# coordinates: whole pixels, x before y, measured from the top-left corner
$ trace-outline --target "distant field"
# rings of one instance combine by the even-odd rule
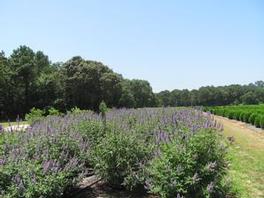
[[[227,106],[207,107],[206,110],[207,110],[216,115],[217,115],[240,121],[251,124],[259,128],[264,128],[264,104],[260,104],[262,105],[241,105]]]

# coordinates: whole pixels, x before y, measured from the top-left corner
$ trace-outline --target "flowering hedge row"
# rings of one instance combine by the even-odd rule
[[[226,150],[219,132],[221,125],[214,121],[210,115],[206,115],[199,111],[191,109],[162,108],[148,108],[150,109],[111,110],[102,116],[89,111],[68,114],[63,117],[51,116],[35,124],[25,132],[1,133],[0,138],[0,196],[7,197],[60,197],[67,193],[91,170],[114,188],[125,188],[129,190],[143,189],[164,197],[183,196],[187,197],[202,196],[213,196],[218,197],[223,194],[221,190],[221,180],[225,174],[226,166],[225,154]]]

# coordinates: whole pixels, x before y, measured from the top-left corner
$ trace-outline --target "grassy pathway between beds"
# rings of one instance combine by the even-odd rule
[[[264,131],[253,127],[244,123],[216,116],[217,121],[221,121],[224,126],[224,135],[228,137],[233,136],[236,141],[231,145],[229,154],[231,161],[229,174],[233,181],[233,186],[234,190],[238,192],[238,197],[245,198],[264,198]]]

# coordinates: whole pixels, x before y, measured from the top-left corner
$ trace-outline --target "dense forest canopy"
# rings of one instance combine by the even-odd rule
[[[233,85],[216,87],[212,86],[202,87],[197,90],[185,90],[162,91],[159,93],[153,93],[152,87],[148,81],[135,79],[131,80],[123,78],[121,74],[116,73],[101,62],[85,60],[79,56],[74,57],[64,63],[52,63],[49,59],[47,55],[40,51],[35,52],[27,46],[21,46],[15,50],[8,58],[4,52],[0,52],[0,119],[7,119],[18,115],[22,116],[34,107],[44,109],[52,106],[62,111],[69,109],[76,106],[82,109],[90,109],[97,110],[101,101],[105,101],[109,107],[122,107],[133,108],[163,106],[206,106],[236,104],[255,104],[264,102],[264,81],[258,81],[256,83],[247,85]]]

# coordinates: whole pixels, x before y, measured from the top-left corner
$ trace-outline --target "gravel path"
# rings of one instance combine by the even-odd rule
[[[30,126],[27,124],[23,124],[19,125],[15,125],[9,126],[4,128],[4,131],[10,132],[13,131],[24,131]]]

